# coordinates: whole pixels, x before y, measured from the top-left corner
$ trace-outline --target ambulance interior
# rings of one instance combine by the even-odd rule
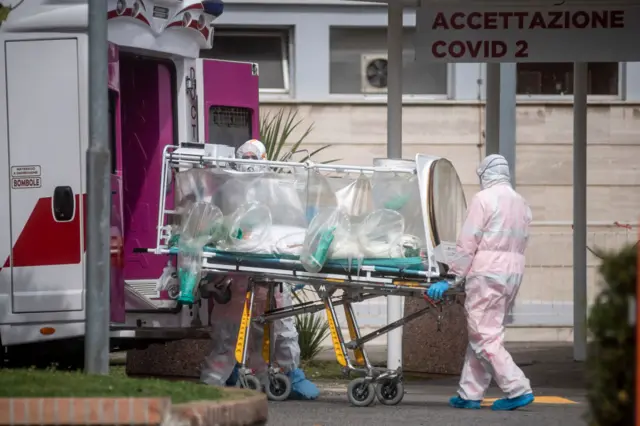
[[[165,146],[178,143],[175,102],[176,89],[175,65],[170,61],[121,52],[118,59],[119,71],[119,87],[110,86],[110,112],[112,155],[112,193],[114,197],[112,217],[112,229],[123,238],[121,270],[115,270],[112,279],[112,322],[124,322],[124,296],[122,282],[144,283],[134,288],[155,287],[155,281],[160,277],[168,259],[144,253],[134,253],[134,248],[154,246],[156,236],[155,225],[159,203],[158,189],[160,185],[162,154]],[[167,196],[167,204],[171,207],[172,196],[171,192]]]

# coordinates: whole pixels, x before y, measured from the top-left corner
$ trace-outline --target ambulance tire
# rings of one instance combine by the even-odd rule
[[[6,349],[2,344],[1,339],[0,342],[0,369],[2,369],[6,367]]]
[[[84,367],[84,358],[83,341],[78,339],[71,341],[60,341],[14,346],[8,348],[6,353],[7,357],[5,365],[10,368],[47,368],[54,367],[58,370],[82,370]]]

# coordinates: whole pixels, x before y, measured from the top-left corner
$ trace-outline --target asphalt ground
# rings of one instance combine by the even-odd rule
[[[587,424],[585,417],[587,410],[584,370],[584,364],[573,362],[571,345],[543,343],[508,345],[514,359],[531,381],[536,401],[528,407],[510,412],[495,412],[490,409],[491,398],[502,398],[500,390],[495,387],[490,388],[482,410],[467,410],[455,409],[448,406],[448,399],[454,395],[457,388],[458,377],[437,377],[422,381],[411,380],[405,383],[405,398],[396,406],[385,406],[378,403],[364,408],[352,407],[347,400],[347,381],[321,381],[316,383],[321,391],[320,399],[313,401],[300,401],[270,402],[269,426],[333,426],[432,425],[444,426],[451,425],[480,426],[583,426]]]
[[[469,410],[453,409],[446,403],[456,390],[444,385],[425,383],[415,383],[407,384],[403,401],[397,406],[387,406],[377,403],[366,408],[353,407],[349,404],[346,393],[346,384],[339,385],[320,383],[321,397],[315,401],[287,401],[279,403],[270,402],[268,426],[328,426],[361,425],[365,426],[392,425],[426,425],[505,426],[509,425],[518,426],[585,426],[586,403],[583,396],[573,390],[547,389],[537,389],[537,401],[525,408],[510,412],[496,412],[489,409],[490,400],[479,410]],[[498,390],[491,390],[488,397],[501,397]]]

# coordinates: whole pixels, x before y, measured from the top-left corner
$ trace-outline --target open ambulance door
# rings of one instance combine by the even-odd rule
[[[259,77],[257,64],[242,62],[235,62],[207,59],[198,59],[197,67],[199,76],[197,80],[201,82],[198,86],[199,109],[202,113],[199,122],[199,140],[206,143],[227,145],[237,148],[245,142],[253,138],[259,138]]]
[[[111,268],[110,297],[110,322],[121,323],[125,321],[124,276],[123,272],[124,264],[124,230],[122,202],[123,193],[122,154],[120,109],[119,62],[119,54],[117,46],[109,43],[109,63],[108,76],[109,98],[109,139],[111,154],[111,209],[110,262]]]

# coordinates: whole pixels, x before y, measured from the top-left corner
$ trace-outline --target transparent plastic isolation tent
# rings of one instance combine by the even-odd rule
[[[387,158],[402,158],[402,55],[403,13],[407,8],[434,7],[488,8],[493,6],[547,10],[555,7],[624,9],[640,7],[637,1],[631,0],[480,0],[355,0],[370,3],[387,3],[388,16],[387,43],[388,52],[387,87]],[[587,62],[576,62],[584,59],[584,52],[580,57],[573,51],[564,52],[564,62],[574,62],[573,174],[573,262],[574,358],[578,361],[586,360],[587,274],[587,93],[588,77]],[[511,167],[515,169],[515,137],[500,137],[505,131],[515,136],[515,72],[510,82],[500,83],[502,63],[495,62],[487,64],[486,101],[486,140],[487,154],[500,153],[508,159]],[[397,368],[402,366],[402,328],[388,333],[388,368]],[[618,44],[613,44],[605,51],[592,49],[589,53],[589,62],[612,61],[612,56],[621,56],[615,61],[640,61],[640,50],[636,49],[636,57],[630,58],[628,53],[617,55]],[[399,296],[389,296],[387,306],[387,321],[391,323],[402,317],[404,299]],[[556,31],[553,36],[557,41],[566,36],[564,31]],[[536,62],[546,62],[542,57]]]

